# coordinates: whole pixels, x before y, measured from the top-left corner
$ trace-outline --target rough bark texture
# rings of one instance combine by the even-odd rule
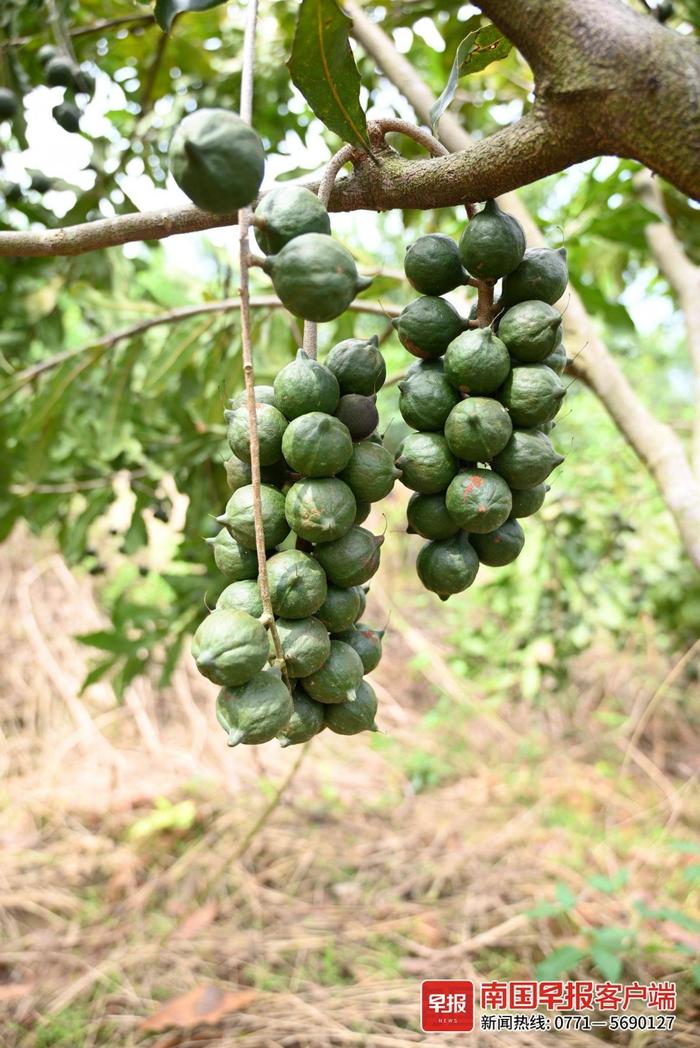
[[[519,49],[532,68],[543,119],[572,137],[582,136],[599,152],[637,159],[693,197],[700,195],[700,51],[695,40],[681,35],[619,0],[479,0],[478,5]]]

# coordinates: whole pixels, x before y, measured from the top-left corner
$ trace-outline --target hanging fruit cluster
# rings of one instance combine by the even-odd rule
[[[375,396],[387,376],[377,339],[348,339],[334,346],[323,365],[302,351],[276,375],[273,386],[255,386],[255,413],[261,475],[261,507],[272,622],[265,615],[256,545],[250,421],[245,393],[235,395],[225,413],[228,442],[233,453],[225,465],[231,496],[220,518],[222,529],[211,541],[217,566],[230,582],[193,638],[192,652],[201,673],[222,688],[217,699],[217,716],[231,744],[259,744],[277,737],[283,746],[305,742],[326,727],[344,736],[375,729],[376,695],[365,677],[380,662],[382,632],[362,624],[368,580],[377,572],[383,539],[361,526],[373,503],[389,494],[399,472],[375,432],[378,421]],[[314,195],[301,187],[283,187],[265,195],[254,217],[256,236],[278,296],[291,312],[311,322],[338,317],[364,285],[348,252],[331,237],[328,212]],[[262,143],[253,130],[235,115],[221,110],[203,110],[186,117],[175,133],[171,148],[171,169],[178,184],[196,204],[213,212],[226,213],[248,205],[256,195],[265,169]],[[275,632],[284,658],[276,658]]]
[[[517,519],[534,514],[543,504],[550,472],[563,461],[548,437],[566,392],[560,378],[566,365],[560,314],[553,306],[565,290],[568,277],[564,250],[526,249],[524,232],[517,221],[491,201],[467,223],[459,244],[439,233],[422,237],[407,250],[404,268],[409,281],[422,297],[410,303],[394,323],[401,343],[418,359],[400,385],[399,411],[413,430],[400,444],[396,459],[404,484],[414,492],[408,506],[408,530],[428,540],[418,554],[417,571],[424,586],[444,599],[471,586],[481,563],[499,567],[515,561],[524,546],[524,533]],[[465,283],[480,284],[480,300],[467,320],[442,296]],[[501,297],[493,307],[493,286],[501,279]]]
[[[36,51],[36,59],[41,71],[40,79],[47,87],[61,87],[65,89],[63,99],[52,108],[53,119],[65,131],[77,134],[80,130],[80,121],[84,104],[95,92],[95,80],[91,73],[82,67],[69,55],[46,43]],[[0,122],[11,122],[21,115],[22,99],[9,87],[0,87]],[[22,186],[15,182],[1,181],[0,190],[8,202],[17,203],[24,195]],[[34,172],[30,177],[29,188],[43,194],[52,188],[53,180],[42,172]]]

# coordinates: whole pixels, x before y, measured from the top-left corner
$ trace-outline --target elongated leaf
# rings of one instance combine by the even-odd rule
[[[203,11],[223,4],[227,0],[156,0],[154,11],[155,19],[162,30],[168,33],[174,20],[180,13]]]
[[[365,114],[359,100],[360,78],[349,43],[349,31],[351,21],[340,8],[335,0],[302,0],[288,68],[294,84],[304,96],[314,113],[332,131],[345,141],[369,149]]]
[[[430,110],[431,123],[433,130],[454,97],[459,79],[469,74],[481,71],[493,62],[506,57],[512,48],[511,44],[494,25],[489,24],[469,33],[459,44],[447,83],[443,91]]]

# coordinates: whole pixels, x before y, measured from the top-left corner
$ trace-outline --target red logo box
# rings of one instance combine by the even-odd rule
[[[449,980],[426,980],[421,983],[421,1027],[423,1032],[467,1032],[474,1030],[474,985],[472,981]]]

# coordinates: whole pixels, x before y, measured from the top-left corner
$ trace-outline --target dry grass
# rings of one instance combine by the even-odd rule
[[[227,751],[214,721],[211,688],[184,663],[167,693],[137,682],[119,707],[105,684],[78,695],[90,654],[70,637],[99,623],[89,584],[76,579],[51,552],[30,564],[35,547],[25,540],[5,548],[0,585],[3,596],[0,713],[3,747],[0,997],[0,1043],[13,1048],[144,1044],[138,1025],[164,1001],[207,983],[259,991],[253,1003],[214,1026],[154,1036],[158,1048],[246,1044],[249,1048],[467,1044],[457,1035],[426,1036],[418,1032],[418,990],[421,978],[533,977],[535,964],[562,943],[587,944],[593,928],[630,927],[636,938],[625,954],[623,981],[678,977],[683,987],[681,1014],[673,1034],[619,1035],[616,1043],[640,1046],[700,1045],[695,1006],[686,975],[700,936],[668,915],[642,919],[634,904],[681,909],[698,919],[699,893],[682,874],[693,856],[671,848],[673,840],[698,842],[698,800],[691,756],[697,740],[687,724],[671,720],[657,688],[673,667],[650,647],[647,659],[600,651],[581,662],[569,704],[536,712],[521,703],[488,704],[475,685],[454,674],[443,640],[412,612],[414,592],[390,592],[385,580],[397,577],[392,563],[375,588],[375,619],[394,611],[386,656],[375,677],[385,735],[374,741],[323,736],[315,740],[279,806],[249,842],[249,832],[300,753],[278,748]],[[517,1034],[518,1046],[594,1045],[592,1034]],[[623,729],[608,727],[598,714],[613,693],[630,715]],[[576,900],[559,912],[533,917],[532,906],[554,898],[557,883]],[[513,1035],[472,1035],[472,1045],[512,1045]],[[619,885],[607,892],[590,881],[594,874]],[[576,972],[597,975],[588,958]],[[439,716],[424,718],[440,696]]]

